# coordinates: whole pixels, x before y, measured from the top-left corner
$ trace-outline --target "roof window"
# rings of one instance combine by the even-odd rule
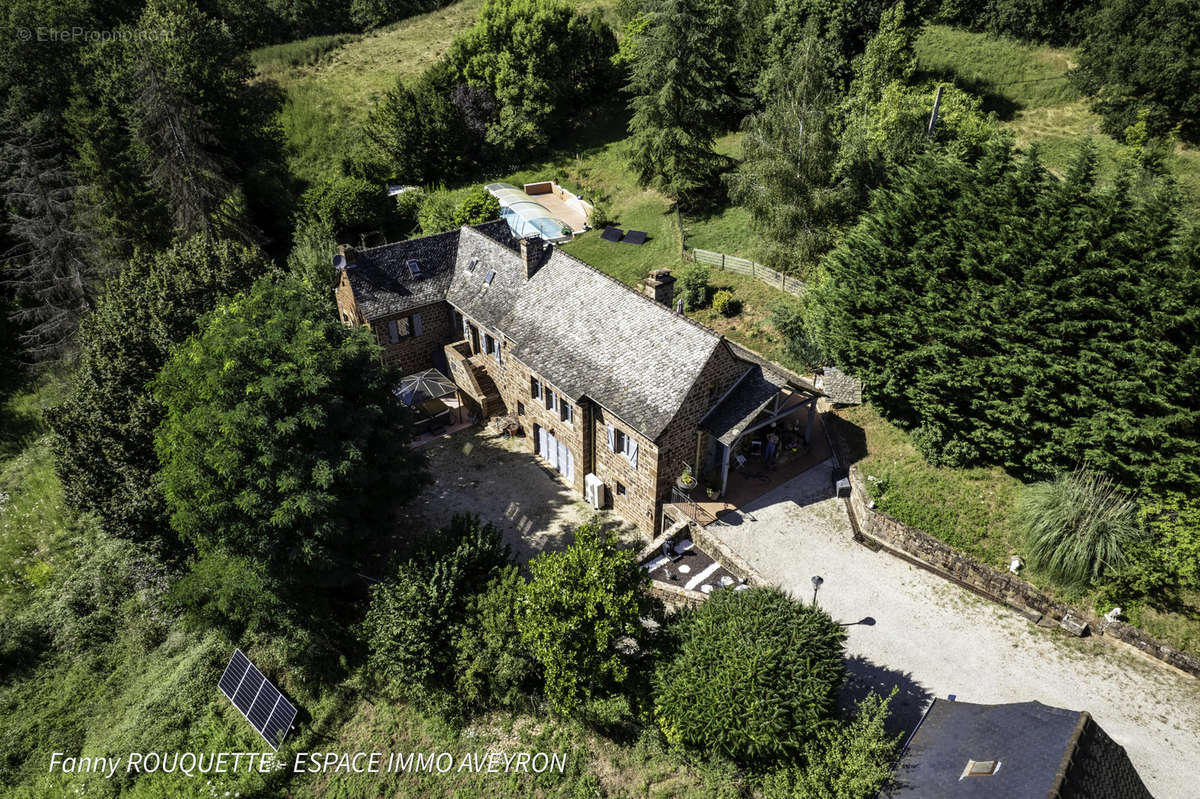
[[[990,760],[982,761],[968,760],[967,764],[959,780],[968,777],[981,777],[994,775],[1000,766],[1000,761]]]
[[[493,280],[496,275],[496,270],[491,270],[487,275],[485,279],[485,285],[490,286]]]
[[[416,259],[407,259],[407,265],[410,275],[414,279],[420,279],[422,276],[422,272],[419,264]]]
[[[466,272],[471,273],[473,272],[478,264],[479,260],[478,258],[471,258],[468,262],[465,268]]]

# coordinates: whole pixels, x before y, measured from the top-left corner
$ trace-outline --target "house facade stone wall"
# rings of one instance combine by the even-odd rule
[[[657,445],[610,411],[600,406],[593,405],[593,422],[590,426],[594,443],[595,462],[592,471],[605,483],[607,503],[617,514],[650,537],[657,532],[660,515],[658,511],[662,498],[658,491],[659,473],[659,453]],[[607,442],[607,427],[610,423],[637,443],[638,449],[637,467],[621,452],[610,451]]]
[[[671,491],[685,464],[692,466],[698,479],[704,464],[696,463],[699,422],[746,370],[748,364],[735,358],[724,345],[717,347],[682,403],[678,413],[659,438],[660,463],[658,487],[658,496],[662,502],[670,501]]]
[[[370,321],[370,328],[382,350],[382,360],[385,365],[395,366],[403,375],[435,367],[434,354],[441,351],[445,344],[454,340],[454,330],[450,306],[445,301],[419,307],[405,312]],[[399,328],[407,327],[409,335],[401,335],[396,342],[390,342],[388,326],[392,320],[397,320]],[[419,317],[421,333],[416,336],[414,317]]]

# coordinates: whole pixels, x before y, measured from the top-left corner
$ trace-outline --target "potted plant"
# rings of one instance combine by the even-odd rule
[[[689,491],[694,488],[697,482],[690,465],[685,465],[677,481],[677,487],[685,491]]]

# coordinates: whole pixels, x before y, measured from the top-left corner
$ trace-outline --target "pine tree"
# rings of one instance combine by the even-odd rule
[[[728,78],[734,62],[732,7],[714,0],[662,0],[650,10],[651,22],[638,46],[628,91],[634,95],[631,105],[633,114],[629,124],[632,167],[643,185],[655,185],[683,203],[699,203],[704,193],[713,186],[723,161],[712,148],[735,101],[728,93]]]
[[[106,269],[92,232],[86,227],[87,208],[75,179],[51,143],[36,141],[14,125],[3,129],[4,144],[0,148],[0,173],[5,176],[0,185],[7,210],[6,237],[15,244],[4,255],[3,281],[19,301],[11,316],[21,332],[19,337],[27,358],[36,363],[49,363],[74,351],[76,331],[82,318],[93,309],[97,289]]]

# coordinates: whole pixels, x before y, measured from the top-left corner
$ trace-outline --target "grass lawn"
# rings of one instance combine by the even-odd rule
[[[1026,147],[1036,142],[1047,167],[1060,174],[1065,170],[1084,136],[1092,138],[1100,152],[1100,177],[1108,179],[1116,172],[1120,144],[1100,130],[1100,117],[1088,109],[1088,102],[1070,85],[1066,73],[1075,66],[1073,49],[1019,43],[1015,41],[933,24],[925,29],[916,44],[920,72],[929,77],[949,80],[985,98],[985,109],[995,111],[1003,126],[1012,131],[1019,146]],[[1200,150],[1178,146],[1169,166],[1192,204],[1200,205]]]
[[[913,445],[908,434],[885,419],[870,404],[838,411],[838,415],[865,432],[866,454],[857,461],[864,476],[878,477],[874,498],[879,510],[908,525],[916,527],[995,566],[1006,568],[1009,554],[1021,549],[1012,517],[1016,499],[1021,483],[997,467],[965,469],[944,468],[929,465]]]

